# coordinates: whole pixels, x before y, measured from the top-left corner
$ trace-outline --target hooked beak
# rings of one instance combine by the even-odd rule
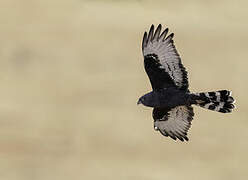
[[[141,104],[141,100],[139,99],[137,103],[137,105]]]

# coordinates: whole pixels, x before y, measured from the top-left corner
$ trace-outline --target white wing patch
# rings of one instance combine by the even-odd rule
[[[187,131],[188,131],[191,125],[191,122],[193,118],[194,113],[193,112],[193,108],[188,106],[177,106],[169,111],[168,114],[169,115],[166,115],[161,119],[154,122],[154,126],[155,130],[159,130],[163,135],[168,136],[169,136],[175,140],[178,138],[179,139],[182,141],[186,140],[187,142],[188,140],[187,135]]]
[[[177,86],[181,87],[189,82],[185,81],[185,76],[187,79],[187,75],[184,67],[182,66],[180,57],[173,43],[173,33],[171,34],[165,39],[168,29],[167,29],[159,36],[161,30],[161,26],[160,24],[153,35],[154,28],[153,24],[152,26],[147,37],[147,34],[144,35],[142,48],[143,50],[143,55],[144,57],[149,54],[155,54],[157,55],[161,65],[174,81]]]

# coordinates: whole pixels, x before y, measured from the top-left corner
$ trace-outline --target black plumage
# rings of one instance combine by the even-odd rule
[[[226,90],[201,93],[190,93],[187,75],[187,72],[181,61],[181,59],[174,45],[173,39],[174,35],[173,33],[167,36],[168,32],[168,27],[161,34],[162,27],[160,23],[154,32],[154,25],[151,26],[149,33],[145,32],[143,37],[142,46],[142,50],[144,58],[144,67],[152,86],[152,91],[146,94],[139,99],[138,104],[142,103],[144,105],[153,108],[154,129],[160,131],[162,135],[170,137],[175,140],[178,139],[182,141],[188,140],[187,133],[194,115],[192,106],[193,104],[212,110],[225,113],[227,112],[231,112],[234,107],[234,100],[231,96],[231,92]]]

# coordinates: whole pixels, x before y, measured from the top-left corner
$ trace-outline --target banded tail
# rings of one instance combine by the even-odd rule
[[[235,101],[233,97],[231,95],[231,91],[223,90],[218,91],[208,92],[194,93],[195,105],[197,105],[201,107],[206,108],[210,110],[216,111],[224,113],[230,113],[235,107],[234,102],[235,104]]]

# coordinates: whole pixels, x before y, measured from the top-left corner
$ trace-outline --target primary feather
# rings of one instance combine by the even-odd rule
[[[157,89],[165,87],[172,83],[170,81],[172,80],[175,86],[179,87],[181,89],[188,89],[188,84],[187,73],[183,65],[182,65],[180,57],[174,45],[173,38],[174,34],[172,33],[167,37],[168,29],[166,29],[160,34],[162,27],[160,23],[154,34],[154,25],[151,26],[149,33],[145,32],[143,37],[142,48],[145,61],[145,68],[148,75],[150,79],[153,89]],[[163,79],[164,74],[167,73],[170,79]],[[160,81],[154,83],[154,75],[157,79],[161,79]],[[146,64],[157,64],[155,65],[147,67]]]

